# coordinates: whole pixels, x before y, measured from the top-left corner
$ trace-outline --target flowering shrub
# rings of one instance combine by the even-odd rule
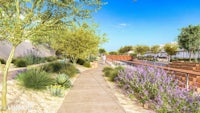
[[[165,70],[151,67],[141,66],[137,66],[139,67],[127,67],[119,73],[117,77],[115,79],[120,87],[123,88],[126,93],[131,96],[134,95],[140,102],[144,104],[148,102],[149,104],[150,102],[152,107],[156,112],[161,113],[199,113],[200,111],[200,97],[199,95],[195,95],[193,94],[194,90],[192,89],[188,90],[184,88],[180,88],[178,85],[178,81],[176,80],[175,79],[173,75],[169,75]]]

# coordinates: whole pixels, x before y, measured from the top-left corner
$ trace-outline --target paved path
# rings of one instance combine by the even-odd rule
[[[102,72],[103,66],[100,64],[98,68],[92,69],[84,72],[80,74],[80,75],[75,82],[73,87],[70,91],[66,96],[63,103],[57,113],[125,113],[124,109],[122,108],[114,95],[111,90],[102,76]]]

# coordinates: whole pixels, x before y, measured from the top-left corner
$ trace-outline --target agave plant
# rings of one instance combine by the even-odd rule
[[[71,86],[71,81],[70,81],[68,76],[65,74],[59,74],[56,78],[56,80],[57,84],[62,86],[66,88],[72,87]]]
[[[53,96],[63,97],[64,95],[64,90],[65,88],[60,85],[50,85],[52,86],[48,86],[47,89],[51,92],[49,93]]]
[[[59,74],[56,79],[57,83],[62,85],[63,84],[65,83],[67,79],[69,79],[67,75],[65,74]]]

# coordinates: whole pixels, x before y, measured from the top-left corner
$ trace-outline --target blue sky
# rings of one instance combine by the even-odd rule
[[[152,46],[158,44],[163,44],[176,41],[178,35],[182,27],[186,27],[191,24],[192,25],[196,25],[200,24],[200,0],[138,0],[135,2],[132,0],[103,0],[109,3],[100,10],[94,14],[94,18],[95,22],[99,24],[99,29],[102,33],[106,33],[108,39],[109,37],[109,42],[101,46],[108,51],[118,50],[121,47],[127,45],[140,45],[140,44]]]

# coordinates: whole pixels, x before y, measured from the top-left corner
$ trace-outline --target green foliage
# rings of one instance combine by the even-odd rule
[[[114,51],[112,51],[108,53],[110,54],[108,55],[118,55],[118,52]]]
[[[63,49],[60,49],[56,50],[55,54],[57,55],[55,56],[59,56],[63,55]]]
[[[35,64],[44,63],[45,62],[45,58],[40,57],[34,54],[30,54],[26,55],[26,56],[14,59],[12,61],[14,64],[15,65],[18,67],[26,67],[27,65],[31,65]]]
[[[13,63],[17,60],[13,58],[11,62],[12,63]]]
[[[105,54],[106,52],[107,51],[103,48],[100,48],[99,50],[99,54]]]
[[[85,23],[80,26],[81,27],[74,26],[73,29],[69,30],[71,29],[64,30],[62,34],[64,35],[58,39],[55,40],[56,42],[55,48],[58,50],[64,48],[66,48],[63,50],[63,54],[70,58],[70,60],[74,63],[76,63],[78,59],[79,58],[83,59],[87,59],[91,54],[93,55],[97,55],[98,53],[98,49],[99,45],[103,42],[104,38],[104,35],[97,35],[97,33],[95,30],[94,26],[89,26],[89,25]]]
[[[103,69],[104,75],[104,76],[109,77],[107,78],[111,81],[115,81],[115,79],[119,73],[119,72],[123,70],[124,68],[120,66],[114,68],[110,67],[106,67]]]
[[[35,64],[44,63],[45,62],[45,58],[40,57],[37,55],[33,54],[29,54],[25,56],[20,59],[24,59],[28,64],[29,65]]]
[[[189,51],[195,51],[199,49],[200,41],[200,27],[199,25],[195,26],[189,25],[190,26],[181,29],[181,32],[178,37],[178,43],[180,46],[180,47],[185,49]]]
[[[56,81],[57,83],[61,85],[65,83],[68,78],[69,77],[65,74],[59,74],[58,76],[57,74]]]
[[[137,56],[137,54],[135,53],[131,53],[130,56],[134,58],[138,57]]]
[[[104,75],[104,76],[108,77],[113,75],[114,69],[110,67],[106,67],[103,69]]]
[[[49,85],[51,86],[47,86],[47,90],[49,91],[52,96],[64,97],[62,96],[64,96],[64,92],[65,88],[60,85]]]
[[[44,71],[43,71],[36,69],[30,69],[32,70],[28,70],[19,74],[18,74],[16,79],[21,83],[21,85],[27,88],[38,90],[41,90],[46,88],[46,86],[48,86],[54,83],[56,81],[49,75],[51,74],[49,74]]]
[[[181,32],[178,37],[178,43],[180,47],[180,48],[184,48],[186,50],[190,53],[190,60],[191,58],[192,51],[194,54],[198,49],[199,51],[200,39],[200,25],[195,26],[189,25],[190,26],[181,29]]]
[[[103,70],[104,73],[108,71],[113,70],[113,68],[111,67],[104,67]]]
[[[137,45],[134,49],[135,53],[139,54],[140,55],[144,55],[148,50],[149,52],[149,47],[145,45]]]
[[[45,65],[43,69],[47,72],[59,73],[63,68],[64,64],[65,63],[56,62],[48,64],[46,66]]]
[[[91,55],[90,55],[88,59],[89,62],[92,62],[97,61],[97,56]]]
[[[57,60],[57,58],[53,56],[48,56],[50,57],[45,57],[45,59],[47,62],[51,62]]]
[[[6,61],[5,60],[0,58],[1,65],[2,64],[6,64]]]
[[[19,58],[15,60],[14,65],[18,67],[25,67],[29,64],[28,63],[25,59]]]
[[[85,63],[85,60],[79,58],[77,61],[77,64],[82,65]]]
[[[161,50],[159,45],[155,45],[151,47],[151,49],[152,53],[156,54],[157,53]]]
[[[42,67],[42,69],[46,71],[46,72],[55,73],[64,73],[70,77],[72,77],[79,72],[77,68],[76,70],[76,67],[73,65],[69,63],[59,62],[52,62],[54,63],[47,64]]]
[[[134,49],[133,48],[132,46],[125,46],[123,47],[122,47],[117,51],[121,54],[123,54],[128,52]]]
[[[86,61],[88,62],[84,62],[83,66],[86,67],[90,68],[91,67],[90,62]]]
[[[56,80],[57,84],[63,86],[61,87],[67,88],[71,87],[71,84],[72,86],[70,79],[69,81],[69,77],[65,74],[59,74],[58,76],[57,74]]]
[[[166,51],[168,55],[172,55],[176,54],[178,47],[178,45],[176,44],[172,44],[168,43],[170,44],[165,44],[164,47],[165,53]]]
[[[65,65],[65,69],[63,69],[63,73],[67,74],[69,77],[74,77],[78,72],[79,74],[79,70],[72,64],[68,63]]]

